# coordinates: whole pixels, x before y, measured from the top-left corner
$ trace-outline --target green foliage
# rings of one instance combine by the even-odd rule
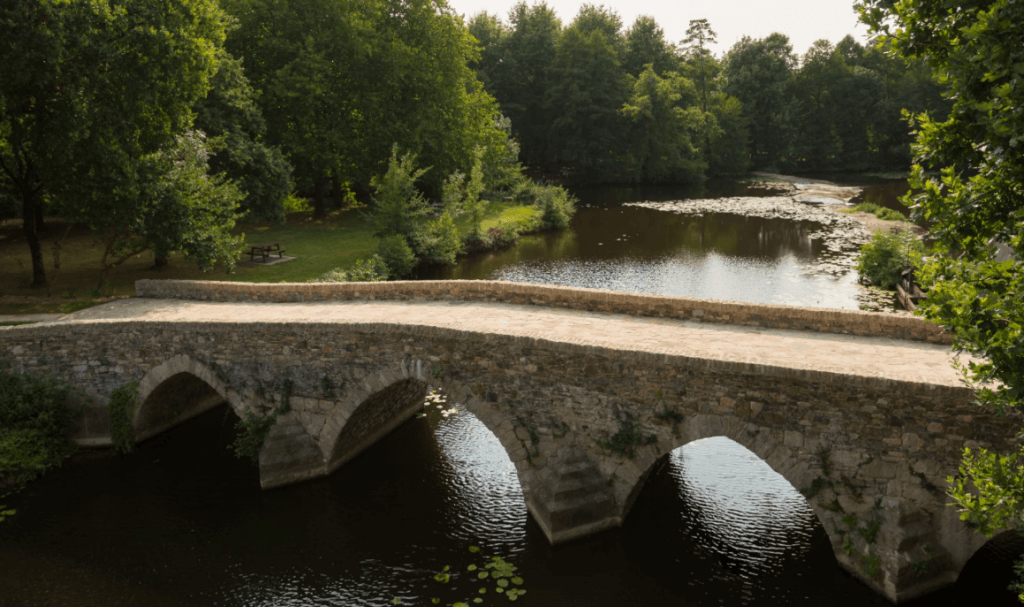
[[[819,493],[823,489],[831,487],[831,485],[825,478],[819,477],[815,477],[809,487],[799,490],[807,499],[811,499]]]
[[[395,279],[400,279],[409,275],[415,266],[416,258],[404,236],[397,234],[382,237],[378,242],[377,254],[384,262],[387,268],[387,277]]]
[[[702,129],[707,123],[699,110],[679,107],[681,98],[695,98],[693,86],[688,80],[671,73],[665,79],[656,74],[650,64],[640,75],[633,85],[632,95],[621,108],[621,114],[632,122],[633,132],[629,138],[634,143],[627,147],[628,163],[636,182],[699,183],[703,181],[706,163],[699,155],[690,138],[690,133]]]
[[[620,429],[607,440],[601,441],[600,445],[606,449],[623,457],[630,459],[634,457],[637,448],[641,446],[655,444],[658,437],[654,434],[644,436],[640,422],[633,415],[627,412],[620,417]]]
[[[844,535],[844,539],[842,543],[842,548],[848,556],[852,555],[855,551],[856,547],[852,539],[849,535]]]
[[[232,444],[228,447],[233,450],[236,456],[241,459],[249,459],[254,465],[258,465],[260,451],[271,429],[276,422],[277,411],[264,415],[259,415],[247,410],[242,418],[236,423],[235,428],[237,434]]]
[[[873,543],[881,526],[881,519],[874,519],[869,521],[865,527],[859,528],[855,531],[870,545]]]
[[[375,237],[382,238],[399,234],[408,241],[412,241],[420,224],[425,221],[429,213],[429,208],[423,195],[416,187],[416,183],[429,169],[416,169],[416,155],[411,153],[399,156],[399,148],[395,145],[392,149],[387,171],[380,177],[372,180],[376,191],[373,208],[370,215]]]
[[[181,219],[196,231],[197,247],[205,251],[220,240],[220,223],[189,224],[198,207],[181,216],[157,212],[161,222],[173,222],[159,230],[146,222],[153,217],[154,202],[142,193],[154,175],[138,166],[146,157],[175,147],[174,139],[191,129],[194,103],[205,95],[216,66],[216,52],[224,42],[226,21],[215,0],[180,0],[147,3],[136,10],[105,2],[70,2],[59,0],[6,3],[0,10],[0,39],[6,42],[0,62],[0,98],[7,100],[0,121],[0,192],[15,192],[24,217],[33,217],[40,204],[66,221],[87,226],[102,239],[114,260],[160,244],[149,241],[165,231],[182,232]],[[34,221],[23,222],[33,264],[33,284],[41,286],[46,280]],[[187,189],[178,192],[188,200]]]
[[[378,282],[387,280],[390,271],[384,259],[376,254],[365,260],[357,260],[353,266],[347,270],[335,269],[326,272],[309,282]]]
[[[439,217],[433,218],[420,225],[413,237],[416,255],[425,262],[451,265],[455,263],[457,255],[462,252],[463,244],[458,230],[450,213],[444,211]]]
[[[847,513],[841,518],[841,522],[846,526],[852,529],[857,526],[857,519],[856,515],[852,513]]]
[[[0,365],[0,487],[7,485],[19,485],[35,478],[49,468],[59,466],[63,457],[75,451],[75,445],[68,438],[76,423],[77,409],[71,406],[72,388],[50,376],[42,377],[12,373]]]
[[[138,384],[133,381],[119,387],[111,393],[106,407],[111,434],[111,440],[113,448],[122,454],[127,454],[133,451],[135,442],[134,428],[132,421],[133,414],[138,404]]]
[[[871,241],[861,246],[861,252],[857,268],[859,273],[869,279],[873,285],[890,290],[899,282],[902,271],[908,267],[920,265],[924,251],[924,246],[909,229],[896,232],[879,231],[874,234]]]
[[[869,578],[875,578],[879,576],[881,572],[879,557],[869,553],[862,557],[862,568]]]
[[[1014,573],[1016,580],[1007,588],[1012,592],[1016,593],[1019,601],[1024,603],[1024,558],[1019,558],[1014,564]]]
[[[990,538],[999,529],[1024,529],[1024,480],[1024,470],[1019,457],[1024,451],[1023,447],[1021,452],[1006,454],[991,453],[984,449],[965,449],[957,477],[948,477],[948,494],[960,511],[960,519],[979,532]]]
[[[874,203],[866,202],[857,205],[849,209],[841,209],[840,212],[850,213],[855,212],[873,213],[877,218],[889,221],[906,221],[906,216],[898,211],[885,207],[880,206]]]
[[[546,229],[563,229],[567,227],[575,211],[575,200],[563,187],[537,184],[524,178],[512,190],[513,197],[517,200],[532,204],[542,212],[542,227]]]
[[[262,220],[280,223],[284,221],[284,202],[290,195],[294,187],[291,176],[292,168],[279,149],[265,142],[266,125],[257,102],[257,96],[243,70],[241,61],[232,57],[224,49],[219,49],[217,55],[217,70],[210,82],[211,88],[208,94],[196,103],[195,128],[205,133],[212,143],[211,147],[210,170],[235,182],[244,195],[239,209],[251,220]]]

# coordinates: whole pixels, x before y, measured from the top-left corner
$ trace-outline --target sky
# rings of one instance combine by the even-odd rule
[[[667,41],[678,43],[684,38],[690,19],[708,19],[712,29],[718,34],[718,44],[711,48],[719,56],[730,49],[741,37],[763,38],[776,31],[788,35],[795,53],[803,55],[815,40],[825,38],[835,44],[849,33],[863,44],[866,39],[867,27],[859,23],[853,8],[853,0],[606,0],[593,0],[592,4],[604,4],[612,8],[622,17],[624,28],[630,27],[638,15],[651,15],[664,30]],[[498,13],[507,24],[509,10],[519,0],[448,0],[449,5],[468,20],[471,16],[485,10],[493,14]],[[573,20],[584,0],[546,0],[565,26]],[[536,4],[538,0],[525,0],[530,4]]]

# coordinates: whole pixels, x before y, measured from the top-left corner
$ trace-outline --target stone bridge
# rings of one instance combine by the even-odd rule
[[[554,544],[621,525],[656,461],[690,440],[725,435],[756,453],[804,494],[826,530],[840,565],[895,602],[914,597],[955,581],[965,562],[984,541],[961,523],[944,496],[945,476],[955,474],[964,446],[1012,450],[1021,419],[995,416],[971,404],[972,395],[951,367],[948,341],[936,326],[905,316],[723,302],[483,281],[275,285],[140,280],[137,297],[78,312],[54,323],[0,329],[0,357],[17,371],[60,376],[82,388],[91,401],[77,438],[84,444],[110,444],[104,403],[115,387],[138,381],[140,400],[132,422],[140,441],[225,401],[240,415],[269,413],[287,403],[262,448],[259,464],[262,487],[268,488],[329,474],[421,409],[428,388],[444,389],[495,433],[515,465],[530,514]]]

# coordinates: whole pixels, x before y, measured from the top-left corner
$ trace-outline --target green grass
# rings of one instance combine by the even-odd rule
[[[486,232],[489,228],[505,226],[511,224],[519,228],[520,233],[533,231],[539,228],[543,212],[531,205],[524,205],[518,202],[503,200],[487,201],[484,210],[484,218],[481,224],[481,231]],[[462,234],[467,234],[471,228],[469,215],[464,213],[455,219],[456,226]]]
[[[0,314],[66,313],[99,303],[82,298],[135,295],[134,282],[140,279],[220,280],[255,282],[305,282],[336,268],[347,269],[360,259],[367,258],[375,252],[376,244],[365,210],[332,211],[325,220],[314,220],[310,211],[291,213],[285,225],[248,224],[239,226],[238,233],[244,233],[247,245],[278,241],[294,260],[272,266],[236,267],[234,273],[228,275],[222,266],[205,273],[180,254],[172,255],[167,268],[153,269],[153,253],[147,252],[110,271],[104,289],[96,289],[100,273],[101,245],[88,231],[75,228],[63,244],[61,273],[49,299],[33,304],[0,304]],[[28,248],[22,235],[19,221],[0,222],[0,258],[6,261],[0,265],[0,295],[29,296],[47,296],[47,289],[30,289],[31,267]],[[539,211],[530,205],[501,200],[486,203],[482,229],[514,222],[525,232],[539,227]],[[54,235],[63,232],[58,221],[50,220],[51,227],[41,238],[48,278],[52,278],[52,247]],[[461,231],[468,231],[468,218],[465,214],[456,219]]]
[[[22,321],[20,322],[0,322],[0,327],[7,326],[18,326],[22,325],[33,324],[33,322],[29,321]]]
[[[840,209],[840,212],[849,213],[858,212],[871,213],[880,219],[890,221],[907,221],[907,217],[898,211],[886,207],[882,207],[874,203],[867,202],[859,204],[850,209]]]

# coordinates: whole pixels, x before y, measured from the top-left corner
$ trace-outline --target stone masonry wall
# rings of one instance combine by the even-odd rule
[[[657,459],[691,440],[724,435],[752,450],[799,489],[817,492],[808,500],[829,536],[841,565],[893,600],[908,598],[952,582],[980,542],[945,505],[942,489],[946,476],[954,473],[964,445],[1013,451],[1020,418],[999,418],[971,405],[970,390],[865,377],[609,349],[536,339],[389,324],[295,323],[187,323],[130,321],[83,321],[73,324],[0,328],[0,358],[12,361],[14,370],[37,374],[53,373],[78,385],[99,402],[126,381],[139,381],[142,404],[167,381],[186,372],[208,384],[238,412],[270,412],[287,398],[292,411],[280,417],[260,455],[261,482],[267,487],[327,474],[347,451],[339,446],[349,421],[379,410],[391,410],[402,419],[416,410],[406,407],[428,384],[445,389],[494,432],[515,464],[530,513],[554,543],[620,525]],[[615,436],[637,423],[640,437],[631,455],[608,448]],[[868,529],[879,526],[870,543],[854,529]],[[365,426],[382,431],[383,418]],[[853,527],[843,522],[843,515],[854,516]]]
[[[276,284],[205,281],[141,280],[136,282],[136,292],[139,297],[209,301],[304,302],[338,300],[404,300],[417,299],[459,301],[479,301],[537,305],[572,309],[764,327],[887,337],[939,343],[951,343],[951,337],[938,326],[916,317],[843,310],[803,308],[793,306],[732,302],[681,297],[624,293],[604,290],[479,280],[408,281],[366,283],[298,283]]]

